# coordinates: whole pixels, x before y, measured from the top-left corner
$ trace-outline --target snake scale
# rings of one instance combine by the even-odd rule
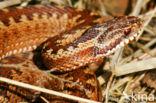
[[[121,16],[107,21],[101,16],[86,10],[80,10],[70,7],[50,6],[34,5],[36,6],[19,7],[9,8],[0,10],[0,59],[16,54],[22,53],[36,49],[40,45],[42,44],[41,54],[44,64],[47,68],[56,72],[67,72],[72,71],[85,66],[89,64],[97,61],[104,57],[113,53],[118,49],[122,47],[130,41],[134,39],[139,33],[142,26],[142,22],[140,18],[132,16]]]

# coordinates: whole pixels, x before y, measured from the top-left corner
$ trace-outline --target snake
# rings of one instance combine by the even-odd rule
[[[113,53],[120,48],[124,47],[124,46],[137,37],[141,30],[142,26],[142,21],[139,17],[131,16],[121,16],[113,18],[106,20],[103,16],[86,10],[82,10],[70,7],[57,6],[53,5],[49,6],[37,5],[31,5],[33,6],[19,7],[6,8],[0,10],[0,59],[2,60],[6,57],[8,57],[14,54],[24,53],[25,52],[34,50],[41,45],[41,54],[42,60],[46,68],[55,72],[61,72],[59,73],[69,72],[73,71],[90,64],[96,62],[101,59]]]

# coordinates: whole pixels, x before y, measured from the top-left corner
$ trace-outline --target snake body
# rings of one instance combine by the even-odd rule
[[[72,8],[68,7],[48,6],[43,6],[33,6],[13,8],[8,9],[0,10],[0,53],[0,57],[3,58],[13,54],[29,51],[36,48],[37,46],[45,41],[42,52],[43,60],[46,66],[51,69],[55,69],[62,72],[66,71],[70,71],[78,68],[85,65],[98,60],[103,57],[112,53],[117,49],[123,46],[136,37],[140,30],[141,26],[141,21],[139,18],[131,16],[126,16],[118,17],[112,20],[101,23],[96,21],[100,21],[100,16],[94,14],[84,10],[79,10]]]
[[[84,25],[94,24],[93,21],[94,20],[99,17],[94,16],[90,16],[89,12],[85,11],[79,11],[69,7],[65,7],[63,8],[55,6],[43,6],[40,5],[36,6],[21,7],[6,9],[0,10],[0,36],[1,40],[0,47],[0,57],[3,58],[13,54],[29,51],[36,48],[39,44],[43,43],[47,38],[53,37],[60,34],[62,32],[69,30],[74,27],[85,21]],[[92,17],[89,19],[87,18]]]
[[[66,72],[83,67],[88,64],[93,63],[91,62],[96,62],[102,58],[113,53],[118,49],[122,47],[137,36],[142,26],[142,21],[138,17],[130,16],[125,16],[117,17],[113,19],[107,21],[102,17],[86,10],[80,10],[73,8],[69,7],[51,6],[45,6],[38,5],[34,6],[21,7],[9,8],[0,10],[0,59],[10,56],[14,54],[22,53],[36,49],[39,45],[43,43],[42,51],[41,53],[45,66],[50,69],[53,69],[58,72]],[[4,76],[3,70],[1,70]]]

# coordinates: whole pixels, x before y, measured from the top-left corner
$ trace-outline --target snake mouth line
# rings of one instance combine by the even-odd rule
[[[115,45],[117,46],[111,50],[109,50],[106,54],[102,55],[97,55],[100,56],[105,56],[109,55],[113,53],[117,50],[123,47],[131,41],[135,39],[136,38],[138,34],[136,33],[132,36],[128,38],[130,39],[126,39],[118,44],[119,45]]]
[[[115,45],[117,46],[111,50],[107,51],[107,53],[105,54],[97,55],[96,58],[99,58],[107,56],[113,53],[117,50],[123,47],[131,41],[135,39],[136,39],[136,37],[141,33],[135,33],[135,34],[127,39],[126,39],[118,44],[119,45]],[[85,62],[87,63],[85,64],[90,63],[90,61],[89,63],[90,59],[89,57],[87,61],[89,62]],[[81,63],[80,65],[82,65]]]

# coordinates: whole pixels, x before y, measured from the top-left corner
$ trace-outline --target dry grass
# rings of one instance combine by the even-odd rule
[[[99,75],[97,78],[99,79],[102,89],[103,97],[105,102],[119,103],[130,102],[125,97],[123,93],[126,93],[127,95],[131,95],[132,91],[134,94],[141,93],[141,94],[154,95],[155,97],[156,92],[154,88],[150,88],[149,92],[149,87],[145,85],[142,85],[141,82],[144,77],[148,71],[148,70],[156,68],[156,29],[156,25],[151,23],[152,24],[148,24],[156,18],[156,6],[152,8],[146,10],[146,8],[152,0],[137,0],[137,1],[132,9],[132,12],[128,14],[138,16],[143,19],[144,23],[143,22],[144,25],[142,31],[138,37],[138,41],[136,43],[135,41],[131,43],[131,46],[126,46],[124,50],[122,49],[114,54],[114,56],[106,57],[111,61],[107,61],[103,67],[104,73]],[[103,4],[103,0],[97,0],[99,1],[93,0],[47,0],[43,1],[39,0],[36,0],[36,3],[47,4],[67,5],[81,9],[87,9],[95,11],[99,13],[101,13],[101,15],[108,15],[111,14],[106,12],[107,10]],[[26,1],[20,0],[9,0],[13,3],[9,4],[11,3],[7,1],[0,2],[0,6],[1,8],[17,4],[23,6],[25,6],[35,0],[24,0]],[[106,70],[108,70],[112,72],[112,76],[109,76]]]

